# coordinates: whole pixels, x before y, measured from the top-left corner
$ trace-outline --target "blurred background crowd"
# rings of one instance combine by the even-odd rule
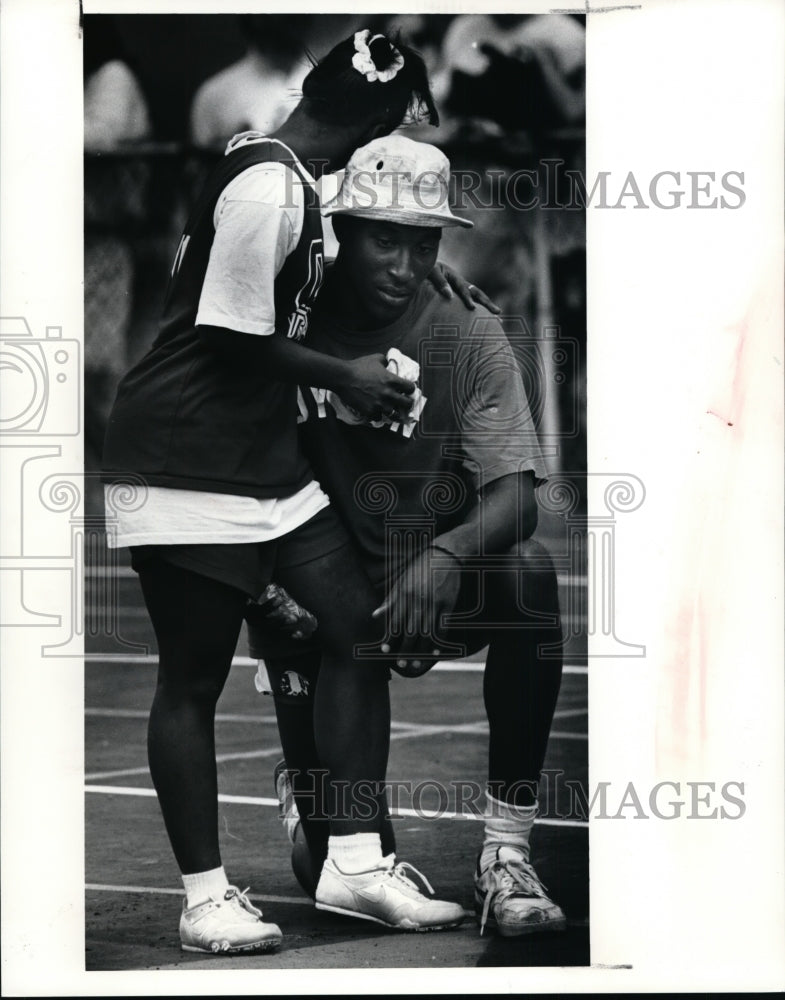
[[[572,475],[582,495],[585,466],[585,211],[539,188],[540,204],[523,209],[537,191],[511,181],[527,169],[542,177],[554,160],[583,175],[585,142],[585,26],[583,17],[563,14],[531,15],[402,15],[88,15],[84,17],[85,273],[85,464],[88,472],[98,469],[106,418],[120,375],[145,352],[154,336],[169,269],[190,204],[207,172],[234,133],[250,129],[269,132],[281,124],[297,102],[310,55],[317,58],[360,27],[399,34],[424,56],[442,121],[439,129],[425,124],[403,129],[413,138],[437,144],[449,157],[457,184],[454,204],[476,224],[472,231],[445,230],[440,256],[498,302],[514,335],[539,341],[536,364],[521,362],[530,397],[555,468]]]

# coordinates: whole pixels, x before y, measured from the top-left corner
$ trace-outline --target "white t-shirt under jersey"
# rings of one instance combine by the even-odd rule
[[[328,498],[315,479],[290,497],[266,499],[150,486],[139,492],[138,507],[132,511],[117,510],[117,505],[112,503],[111,486],[105,487],[107,545],[111,548],[134,545],[169,544],[246,543],[268,541],[279,537],[300,526],[329,504]]]
[[[304,215],[304,194],[301,180],[281,162],[254,164],[234,178],[219,196],[214,213],[215,234],[199,302],[196,324],[211,325],[257,336],[275,333],[274,282],[288,254],[296,247],[301,234]],[[150,544],[246,543],[272,540],[300,526],[329,504],[329,499],[314,480],[290,497],[257,499],[252,497],[150,486],[142,493],[136,510],[119,510],[111,501],[111,485],[105,488],[107,519],[107,544],[111,547]],[[307,171],[300,166],[309,183],[316,186]]]

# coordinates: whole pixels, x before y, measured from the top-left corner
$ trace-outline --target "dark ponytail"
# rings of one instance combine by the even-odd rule
[[[303,82],[302,91],[307,112],[312,118],[328,124],[347,125],[376,117],[389,120],[391,129],[403,123],[418,122],[427,117],[431,125],[438,125],[438,113],[430,88],[425,63],[417,52],[401,42],[399,36],[369,35],[368,46],[374,67],[381,72],[388,70],[402,57],[404,63],[391,80],[385,82],[378,80],[369,81],[364,73],[354,67],[352,60],[357,53],[354,34],[337,45],[313,67]]]

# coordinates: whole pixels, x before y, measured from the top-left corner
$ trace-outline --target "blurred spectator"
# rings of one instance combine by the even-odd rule
[[[543,15],[466,15],[457,17],[450,26],[445,37],[443,55],[451,74],[447,109],[455,115],[484,118],[510,129],[548,130],[563,125],[582,123],[585,111],[585,30],[579,21],[567,15],[554,13]]]
[[[112,154],[123,152],[150,136],[150,121],[147,107],[134,70],[110,19],[101,19],[84,34],[84,149],[88,156],[85,166],[85,232],[84,255],[85,287],[85,464],[88,471],[97,468],[102,446],[104,429],[117,381],[127,367],[128,332],[131,320],[135,266],[131,242],[121,231],[143,215],[148,177],[143,166],[130,170],[125,162]]]
[[[84,91],[84,138],[85,150],[92,152],[116,148],[120,143],[148,138],[150,133],[150,123],[146,105],[139,84],[128,66],[122,61],[115,59],[104,64],[86,80]]]
[[[191,140],[197,146],[222,150],[234,134],[250,129],[268,133],[283,123],[297,102],[300,85],[310,66],[305,56],[306,38],[313,15],[263,15],[241,15],[239,21],[248,45],[247,55],[204,82],[197,92],[192,105],[190,117]]]
[[[89,152],[98,152],[113,149],[123,143],[149,138],[151,130],[148,111],[142,90],[112,21],[100,20],[85,33],[83,58],[84,74],[84,149]]]
[[[379,30],[385,33],[392,34],[399,32],[408,44],[418,51],[425,61],[428,71],[432,94],[438,105],[446,98],[450,83],[450,69],[444,57],[443,44],[446,32],[455,15],[410,14],[384,16]]]
[[[583,125],[585,114],[585,30],[581,20],[562,14],[532,15],[481,14],[455,17],[446,31],[442,52],[442,72],[448,76],[447,93],[441,104],[444,125],[435,141],[448,144],[455,174],[471,174],[474,200],[464,196],[462,206],[475,225],[470,250],[448,232],[442,242],[445,259],[495,298],[507,315],[521,317],[536,339],[552,324],[567,326],[570,337],[583,344],[585,335],[584,303],[579,301],[585,267],[585,216],[584,212],[513,208],[508,199],[513,175],[519,168],[542,174],[542,161],[548,157],[562,161],[566,168],[583,170]],[[546,371],[545,379],[559,388],[549,394],[548,413],[542,413],[550,434],[566,426],[573,397],[580,397],[583,373],[578,371]],[[563,469],[585,467],[580,442],[561,442],[559,460]]]
[[[441,107],[447,111],[443,135],[436,140],[450,145],[455,172],[472,171],[479,177],[476,199],[482,204],[498,203],[493,191],[504,190],[511,171],[520,167],[536,169],[541,158],[558,154],[570,168],[582,169],[582,139],[555,144],[552,132],[569,125],[582,128],[585,112],[585,26],[576,18],[556,13],[544,15],[460,15],[450,23],[444,38],[442,55],[444,70],[449,76],[449,92]],[[442,241],[454,265],[495,296],[505,309],[523,313],[529,321],[535,320],[535,269],[543,266],[542,246],[534,247],[535,229],[542,228],[551,253],[566,254],[583,245],[585,233],[583,212],[551,212],[536,220],[532,214],[478,207],[467,199],[464,206],[475,225],[471,257],[453,240]],[[498,260],[505,259],[507,267],[498,269]],[[495,171],[496,188],[490,177]]]

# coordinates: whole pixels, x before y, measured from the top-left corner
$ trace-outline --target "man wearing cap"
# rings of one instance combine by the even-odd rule
[[[449,162],[437,148],[396,135],[372,141],[351,157],[339,194],[322,209],[332,220],[340,248],[312,317],[312,347],[346,360],[373,351],[386,353],[390,364],[418,385],[415,404],[404,422],[391,414],[369,423],[323,390],[301,389],[301,432],[319,480],[355,540],[380,597],[375,616],[384,622],[386,635],[377,655],[391,654],[393,669],[412,677],[424,672],[439,658],[457,658],[488,646],[483,689],[490,734],[484,837],[475,872],[475,903],[481,922],[508,936],[566,927],[563,911],[549,899],[529,860],[529,837],[537,811],[537,787],[561,679],[561,638],[556,578],[548,552],[531,537],[538,520],[534,489],[547,475],[516,358],[499,321],[481,306],[472,311],[456,299],[445,300],[424,280],[436,261],[442,227],[472,225],[453,214],[448,204]],[[333,909],[340,874],[326,861],[326,823],[319,820],[314,774],[319,768],[307,694],[317,682],[318,650],[296,643],[270,645],[270,636],[248,618],[252,653],[265,660],[290,781],[302,823],[293,852],[294,871],[322,909]],[[395,845],[383,795],[377,797],[383,845],[390,852]],[[277,785],[281,799],[287,796],[287,774],[279,769]]]

